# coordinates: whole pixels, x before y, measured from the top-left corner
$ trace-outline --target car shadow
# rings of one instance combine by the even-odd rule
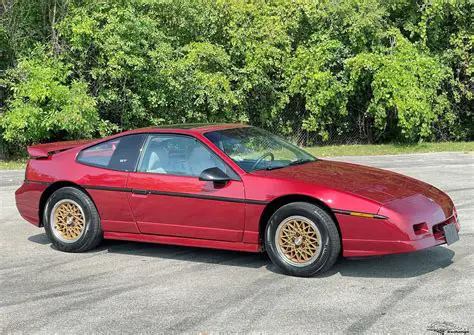
[[[45,233],[40,233],[42,234],[39,234],[28,237],[28,240],[35,243],[43,245],[50,244],[51,242]]]
[[[353,258],[343,258],[331,269],[319,277],[326,277],[334,275],[338,273],[343,276],[356,277],[379,278],[406,278],[417,277],[449,266],[453,263],[454,251],[443,246],[435,247],[410,253],[399,254],[380,256]]]
[[[95,250],[89,252],[97,252],[106,251],[110,253],[165,259],[179,260],[213,264],[219,264],[231,266],[254,268],[258,268],[265,267],[270,261],[267,255],[262,253],[251,253],[225,250],[221,250],[191,247],[186,247],[160,244],[136,242],[108,240],[104,240],[100,246]]]
[[[453,263],[454,251],[443,246],[439,246],[412,253],[361,258],[342,258],[328,271],[312,278],[325,278],[339,275],[351,277],[384,278],[406,278],[417,277],[447,267]],[[280,275],[284,274],[272,263],[267,254],[250,253],[244,252],[177,246],[125,241],[104,240],[99,247],[87,253],[97,253],[104,252],[135,256],[156,258],[178,260],[252,268],[260,268],[265,267],[270,271]],[[51,243],[44,232],[43,233],[27,238],[32,242],[44,245]]]

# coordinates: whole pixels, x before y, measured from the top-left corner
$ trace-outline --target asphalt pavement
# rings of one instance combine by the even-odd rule
[[[359,157],[338,157],[333,159],[359,163],[396,171],[428,182],[447,192],[456,203],[462,227],[460,241],[449,247],[441,246],[415,253],[362,259],[342,259],[329,273],[313,278],[296,278],[283,275],[273,266],[266,255],[182,247],[114,241],[105,241],[97,250],[80,254],[63,253],[53,249],[43,230],[30,225],[18,215],[14,202],[14,192],[23,178],[23,171],[0,171],[0,333],[111,333],[204,332],[325,333],[433,333],[442,329],[461,332],[474,330],[474,154],[440,153],[391,156]]]

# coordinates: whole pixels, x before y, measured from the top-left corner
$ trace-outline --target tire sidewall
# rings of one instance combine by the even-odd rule
[[[310,204],[298,203],[294,203],[283,206],[272,215],[266,228],[265,237],[265,246],[270,257],[273,262],[287,273],[296,276],[310,276],[320,271],[325,265],[330,256],[331,241],[326,223],[327,218],[324,218],[322,213],[317,210],[319,208]],[[275,245],[275,238],[276,232],[280,224],[287,218],[293,216],[302,216],[314,222],[321,235],[321,244],[322,250],[316,259],[310,264],[306,266],[300,267],[293,266],[282,259],[277,250],[278,246]],[[301,204],[308,205],[303,207]]]
[[[88,197],[77,189],[70,187],[60,189],[51,195],[46,204],[43,216],[43,220],[46,234],[53,242],[53,244],[61,250],[68,251],[72,251],[80,249],[86,242],[91,229],[92,216],[90,204],[85,197]],[[54,223],[50,222],[51,212],[55,204],[62,200],[73,200],[81,207],[85,217],[85,224],[84,231],[80,238],[76,242],[68,243],[64,242],[58,239],[53,232],[54,226],[53,228]]]

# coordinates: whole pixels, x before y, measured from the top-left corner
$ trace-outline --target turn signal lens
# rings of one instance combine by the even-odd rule
[[[356,212],[350,212],[350,215],[353,216],[366,217],[370,218],[374,218],[376,216],[373,214],[364,213]]]
[[[369,218],[382,219],[389,219],[385,216],[377,214],[373,214],[360,212],[351,211],[338,209],[333,209],[333,212],[339,214],[349,215],[354,216]]]

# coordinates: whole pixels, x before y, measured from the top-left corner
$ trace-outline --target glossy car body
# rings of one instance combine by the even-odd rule
[[[459,231],[456,212],[452,201],[447,195],[431,185],[396,173],[358,165],[324,160],[272,170],[244,171],[204,135],[209,132],[246,126],[240,125],[201,125],[170,128],[143,128],[115,135],[105,139],[76,142],[61,142],[30,147],[29,152],[33,159],[28,161],[24,183],[16,192],[16,203],[22,217],[36,226],[42,226],[44,207],[49,195],[62,186],[75,186],[90,196],[99,212],[104,238],[256,252],[263,251],[262,234],[271,214],[282,205],[297,201],[304,201],[316,204],[328,211],[337,223],[342,242],[343,256],[370,256],[414,251],[446,243],[442,226],[454,222]],[[191,137],[206,146],[238,176],[223,185],[201,180],[196,177],[128,171],[120,171],[84,164],[76,160],[83,150],[99,143],[131,134],[178,134]]]

